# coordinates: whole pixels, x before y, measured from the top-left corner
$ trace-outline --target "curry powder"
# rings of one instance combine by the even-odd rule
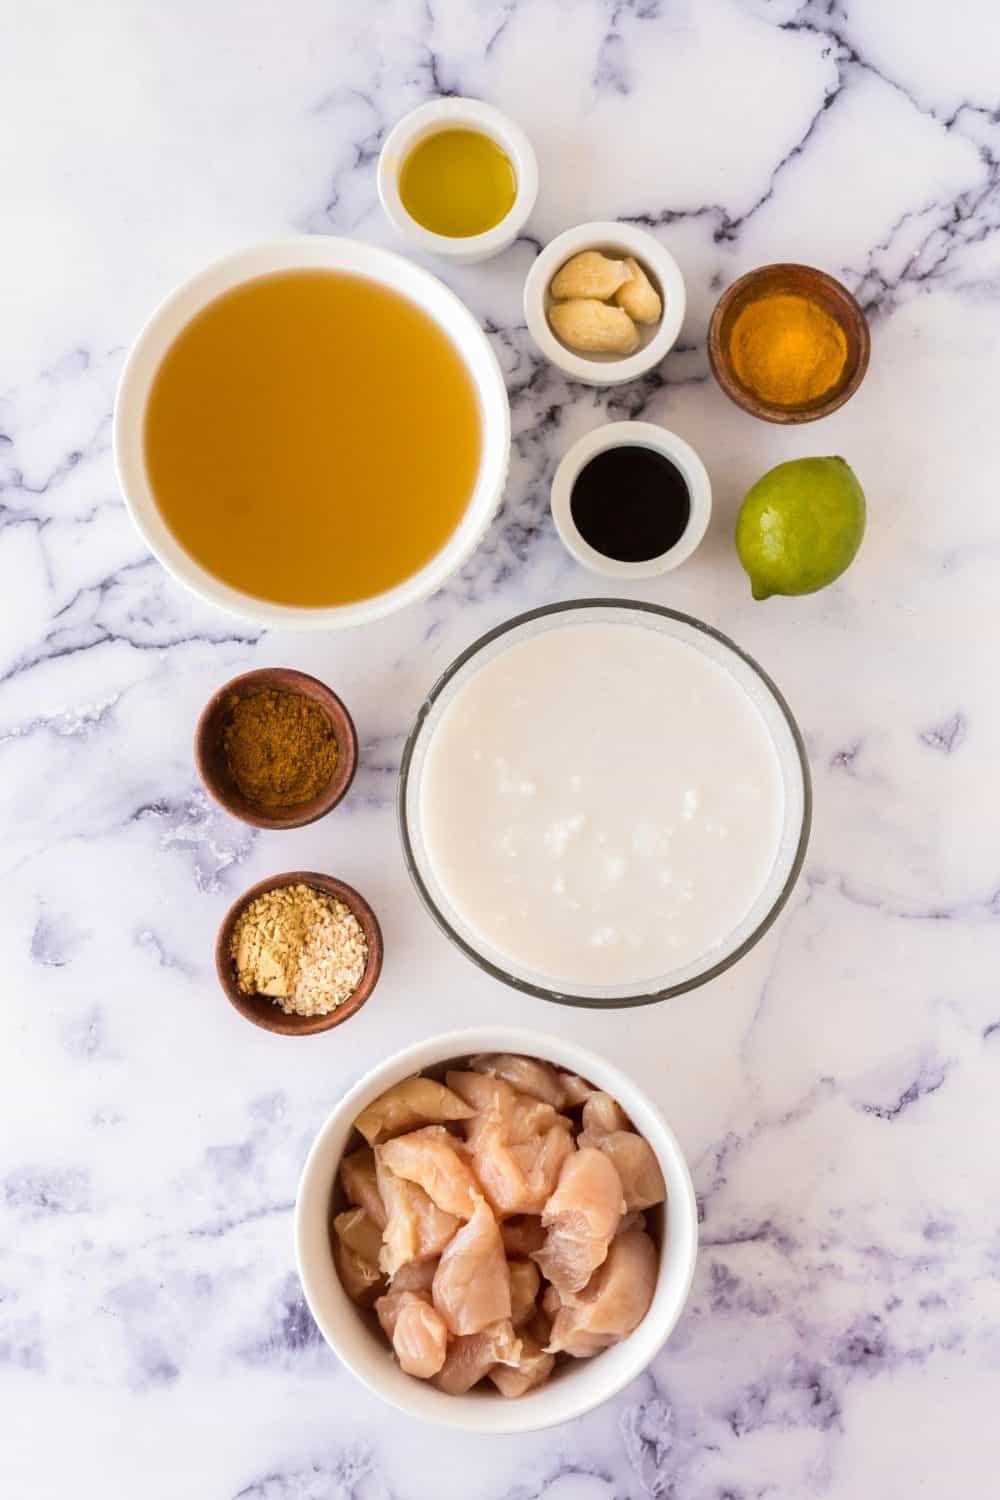
[[[312,800],[329,783],[338,762],[339,751],[332,724],[318,703],[300,694],[266,689],[244,696],[234,693],[230,700],[230,716],[223,735],[223,744],[230,771],[241,793],[264,813],[276,813]]]

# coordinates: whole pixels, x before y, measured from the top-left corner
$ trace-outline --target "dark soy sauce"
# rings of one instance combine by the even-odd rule
[[[574,482],[569,505],[573,521],[584,541],[604,556],[622,562],[643,562],[659,556],[678,543],[690,519],[690,495],[684,476],[669,458],[654,449],[629,444],[599,451],[581,471]]]

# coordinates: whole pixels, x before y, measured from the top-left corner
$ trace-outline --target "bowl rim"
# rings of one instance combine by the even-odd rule
[[[617,1063],[572,1040],[522,1026],[493,1025],[447,1031],[406,1046],[368,1071],[333,1107],[311,1143],[297,1186],[293,1224],[296,1261],[306,1303],[324,1338],[339,1359],[370,1391],[403,1412],[440,1425],[474,1432],[506,1435],[539,1430],[568,1422],[613,1398],[651,1363],[673,1331],[689,1297],[697,1260],[699,1230],[697,1201],[687,1160],[674,1132],[656,1101]],[[670,1260],[661,1250],[654,1304],[635,1332],[606,1354],[628,1350],[632,1358],[615,1360],[619,1372],[596,1393],[566,1397],[575,1373],[571,1368],[560,1382],[510,1402],[473,1393],[452,1397],[397,1371],[401,1379],[384,1384],[373,1372],[370,1361],[354,1354],[342,1321],[324,1305],[323,1272],[333,1269],[329,1243],[329,1200],[336,1169],[351,1138],[352,1122],[361,1109],[394,1083],[416,1071],[481,1051],[508,1051],[539,1057],[590,1079],[615,1096],[653,1147],[667,1181],[670,1224],[676,1226],[679,1250]],[[360,1316],[332,1271],[342,1302],[354,1315],[347,1328],[356,1327]],[[341,1132],[342,1137],[330,1176],[326,1158]],[[651,1318],[662,1295],[667,1315],[654,1323]],[[599,1357],[579,1362],[581,1373],[596,1368]],[[320,1218],[325,1239],[325,1262],[321,1264]]]
[[[282,1036],[310,1036],[331,1030],[349,1020],[361,1010],[370,997],[380,978],[384,955],[384,940],[377,916],[365,897],[344,880],[315,871],[291,870],[266,877],[246,889],[228,908],[219,925],[215,946],[215,966],[220,987],[234,1009],[246,1020],[263,1030]],[[286,1013],[275,1003],[267,1011],[254,1009],[248,1002],[261,996],[244,996],[235,983],[229,947],[235,924],[243,910],[254,900],[272,890],[304,883],[347,904],[362,926],[368,945],[368,957],[359,982],[348,998],[332,1011],[322,1015],[302,1016]]]
[[[266,667],[249,670],[230,679],[214,692],[199,714],[194,733],[194,758],[199,777],[209,796],[231,817],[262,830],[279,831],[307,826],[327,815],[344,799],[354,780],[358,762],[358,741],[354,721],[342,699],[323,680],[294,668]],[[212,772],[209,759],[211,726],[216,714],[224,711],[226,697],[250,686],[264,691],[270,686],[278,691],[305,697],[318,704],[332,723],[339,754],[333,776],[321,792],[296,808],[270,815],[255,808],[248,798],[231,796]]]
[[[682,272],[672,253],[644,227],[627,221],[591,221],[567,229],[546,244],[528,270],[523,289],[523,308],[528,329],[537,347],[552,364],[577,381],[597,387],[622,384],[649,372],[666,356],[679,337],[686,311],[686,288]],[[663,313],[659,327],[649,342],[633,354],[620,358],[597,359],[570,350],[551,331],[546,314],[546,293],[552,278],[566,260],[583,249],[608,249],[621,248],[651,270],[663,293]]]
[[[153,310],[139,331],[125,359],[115,395],[112,442],[117,481],[128,512],[147,548],[172,578],[207,603],[253,624],[299,630],[344,628],[380,619],[426,597],[462,566],[476,550],[498,510],[505,487],[510,458],[510,402],[499,362],[482,327],[466,304],[434,274],[398,252],[344,237],[300,234],[250,244],[218,258],[177,285]],[[419,570],[384,592],[342,605],[291,606],[254,596],[223,582],[201,565],[174,536],[159,510],[145,468],[143,433],[146,405],[155,374],[174,339],[211,301],[243,284],[280,272],[313,269],[340,271],[369,278],[419,306],[449,338],[475,387],[482,421],[482,451],[475,482],[457,526],[436,554]]]
[[[558,536],[574,559],[592,572],[618,580],[655,578],[673,570],[690,558],[704,539],[712,513],[711,481],[702,459],[690,444],[670,429],[645,421],[609,422],[580,437],[567,451],[557,467],[550,489],[550,505]],[[573,485],[584,468],[598,453],[625,446],[651,448],[674,462],[687,484],[690,500],[690,514],[684,530],[676,542],[664,552],[638,563],[607,557],[588,543],[576,525],[571,506]]]
[[[480,261],[500,253],[516,239],[535,206],[538,189],[538,160],[527,134],[509,115],[485,101],[466,96],[451,96],[424,102],[400,118],[392,128],[379,153],[376,175],[377,192],[384,212],[396,232],[422,251],[453,261]],[[504,149],[514,168],[517,184],[515,199],[505,217],[491,229],[474,236],[445,236],[429,230],[417,222],[403,205],[399,190],[399,175],[409,151],[421,141],[450,125],[458,127],[465,124],[487,136]]]
[[[707,344],[709,363],[716,382],[730,400],[749,415],[780,425],[797,425],[820,419],[837,411],[855,394],[865,378],[870,361],[871,337],[867,318],[859,302],[844,284],[831,274],[813,266],[796,262],[774,262],[754,268],[745,273],[724,290],[715,305],[709,321]],[[807,407],[789,408],[774,406],[745,389],[733,375],[722,345],[722,325],[733,304],[759,283],[778,280],[788,274],[824,288],[833,300],[841,304],[858,340],[858,358],[849,378],[827,398]]]
[[[516,990],[558,1004],[591,1009],[616,1009],[649,1005],[690,992],[718,977],[739,962],[768,932],[788,902],[804,864],[812,823],[812,787],[805,742],[789,704],[771,677],[758,662],[721,631],[691,615],[646,601],[606,597],[561,601],[529,610],[497,625],[463,649],[436,680],[419,707],[404,746],[398,778],[396,804],[397,823],[405,864],[420,900],[441,931],[482,970]],[[802,780],[802,819],[794,855],[785,880],[773,903],[756,926],[738,946],[707,969],[661,989],[610,998],[575,995],[513,975],[478,950],[455,929],[438,906],[421,873],[410,834],[406,807],[410,770],[424,723],[447,685],[470,660],[496,640],[530,622],[556,614],[599,608],[618,609],[668,618],[706,636],[736,655],[760,680],[774,700],[788,728]]]

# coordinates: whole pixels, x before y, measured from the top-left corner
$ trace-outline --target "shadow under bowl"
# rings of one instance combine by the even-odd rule
[[[325,816],[342,800],[351,785],[357,766],[357,738],[354,724],[343,702],[325,684],[308,674],[287,668],[264,668],[245,673],[229,681],[212,697],[200,716],[195,731],[194,755],[198,772],[209,794],[230,815],[254,827],[270,830],[284,830],[306,826]],[[231,772],[224,746],[224,733],[231,714],[233,696],[247,697],[268,690],[303,696],[318,704],[331,722],[338,749],[337,765],[328,783],[317,795],[307,801],[273,812],[265,812],[241,792]]]
[[[316,1034],[339,1026],[356,1014],[369,998],[380,976],[383,958],[383,938],[378,920],[369,904],[354,888],[334,877],[307,871],[291,871],[267,878],[250,887],[228,910],[219,929],[215,953],[217,973],[221,987],[232,1005],[247,1021],[276,1034],[294,1036]],[[242,993],[237,984],[231,950],[233,932],[240,915],[257,898],[273,890],[303,883],[335,898],[349,908],[360,924],[368,946],[367,961],[359,983],[350,996],[334,1010],[324,1015],[306,1016],[286,1013],[270,996]]]
[[[733,283],[720,298],[711,317],[708,335],[708,353],[713,375],[728,398],[751,415],[773,423],[796,424],[817,420],[838,410],[857,391],[867,371],[870,354],[870,333],[865,315],[855,298],[838,280],[815,268],[794,263],[778,263],[757,268]],[[761,399],[738,380],[731,364],[731,334],[736,319],[745,307],[764,298],[781,294],[801,296],[816,304],[839,324],[848,347],[842,376],[834,387],[812,402],[789,406],[771,404]]]

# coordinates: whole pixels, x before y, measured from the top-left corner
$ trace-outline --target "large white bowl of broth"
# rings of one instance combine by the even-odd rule
[[[214,263],[168,297],[143,328],[124,366],[115,407],[114,448],[119,481],[132,516],[149,548],[173,577],[209,602],[255,623],[290,628],[328,628],[360,624],[396,611],[433,591],[470,556],[488,526],[501,499],[509,457],[509,406],[501,372],[487,339],[465,304],[431,274],[394,253],[347,239],[302,236],[245,249]]]
[[[418,893],[444,933],[483,969],[514,987],[556,1002],[590,1007],[653,1003],[702,985],[735,963],[764,936],[787,901],[802,867],[810,828],[811,790],[805,750],[791,710],[765,671],[729,639],[699,620],[651,604],[599,598],[549,606],[510,620],[471,645],[443,674],[420,709],[402,758],[398,807],[404,855]]]

